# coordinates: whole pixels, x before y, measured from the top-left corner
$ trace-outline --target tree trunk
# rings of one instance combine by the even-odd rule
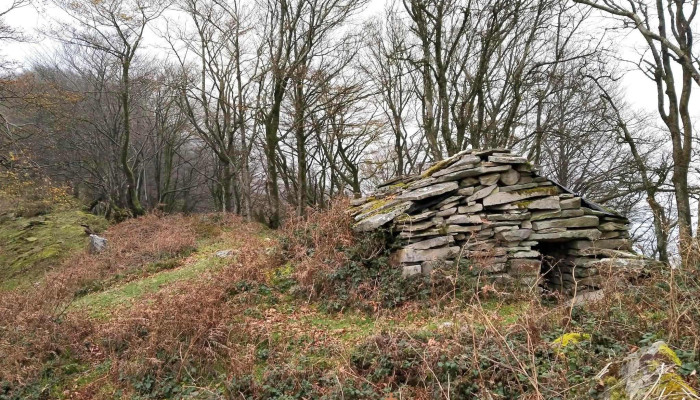
[[[124,137],[121,149],[120,159],[127,182],[127,197],[129,207],[134,216],[140,216],[146,214],[140,202],[134,173],[129,163],[128,156],[130,144],[130,137],[131,133],[130,126],[130,77],[129,75],[130,63],[127,59],[122,62],[122,84],[123,84],[121,96],[123,109]]]

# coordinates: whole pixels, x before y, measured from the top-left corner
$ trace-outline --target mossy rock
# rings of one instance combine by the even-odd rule
[[[632,400],[645,399],[656,399],[660,398],[676,400],[697,398],[697,391],[688,384],[675,370],[681,366],[681,361],[675,352],[664,341],[658,341],[650,346],[640,349],[626,358],[620,372],[619,377],[609,377],[604,381],[608,389],[606,398],[611,400],[626,399]]]

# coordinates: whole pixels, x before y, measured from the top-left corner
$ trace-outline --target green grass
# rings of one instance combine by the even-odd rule
[[[71,309],[85,311],[92,317],[100,319],[108,319],[113,311],[120,307],[127,306],[147,294],[154,293],[171,284],[195,278],[205,271],[219,268],[231,260],[215,257],[214,252],[219,249],[212,246],[201,250],[201,254],[196,255],[190,263],[174,269],[164,270],[124,284],[115,286],[99,292],[91,293],[80,298],[71,304]]]
[[[30,285],[42,277],[47,270],[56,265],[76,251],[85,248],[88,240],[80,224],[86,224],[98,232],[106,229],[108,223],[105,219],[77,210],[70,210],[52,213],[48,215],[29,218],[10,218],[6,217],[0,221],[0,290],[9,290]]]

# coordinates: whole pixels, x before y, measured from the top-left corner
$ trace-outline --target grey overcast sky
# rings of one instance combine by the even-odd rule
[[[12,25],[22,29],[34,39],[31,43],[9,43],[0,52],[4,55],[22,65],[27,63],[33,55],[39,52],[50,50],[55,44],[51,39],[43,37],[37,30],[49,23],[51,17],[56,17],[59,10],[50,6],[39,4],[34,6],[27,6],[12,12],[7,20]],[[656,96],[654,84],[640,72],[635,70],[631,64],[627,65],[621,64],[620,67],[627,69],[622,82],[626,99],[635,108],[654,112],[656,108]],[[619,53],[622,59],[637,60],[644,44],[636,32],[631,32],[625,35],[618,35],[614,39],[619,47]],[[372,0],[363,14],[367,17],[381,13],[386,0]],[[696,104],[700,103],[700,90],[696,89],[690,109],[698,109],[698,116],[700,116],[700,107]],[[594,17],[594,24],[603,26],[612,22],[601,17]],[[157,39],[157,35],[151,31],[150,38],[152,49]],[[8,3],[12,0],[0,0],[0,4]]]

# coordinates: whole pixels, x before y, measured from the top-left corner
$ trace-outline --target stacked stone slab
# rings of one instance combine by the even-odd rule
[[[608,268],[636,268],[646,266],[650,261],[631,252],[627,221],[623,216],[580,197],[553,181],[538,175],[537,170],[525,158],[514,155],[507,149],[467,150],[437,163],[422,174],[398,178],[382,183],[371,196],[353,200],[350,212],[356,222],[353,229],[360,232],[389,228],[400,245],[393,258],[402,268],[404,275],[427,273],[436,266],[462,259],[469,260],[473,272],[492,280],[516,281],[532,286],[540,284],[551,289],[568,292],[598,289],[603,285],[600,272]]]

